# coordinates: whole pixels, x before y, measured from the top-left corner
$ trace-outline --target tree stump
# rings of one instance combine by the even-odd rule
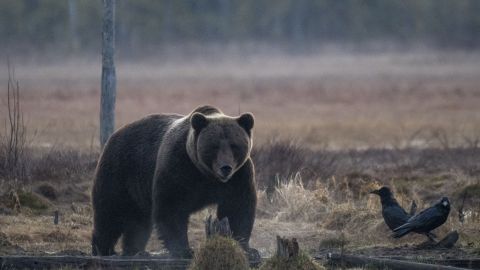
[[[211,238],[211,237],[216,235],[226,237],[232,237],[232,232],[230,228],[228,218],[226,217],[219,221],[218,218],[216,218],[212,220],[212,216],[210,215],[205,222],[205,226],[206,234],[207,238]]]
[[[299,245],[296,239],[296,238],[289,239],[285,238],[283,238],[277,235],[277,256],[281,258],[284,258],[288,260],[297,257],[299,254]]]

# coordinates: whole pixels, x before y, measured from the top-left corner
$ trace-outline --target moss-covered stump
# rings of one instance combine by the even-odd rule
[[[230,238],[215,235],[208,239],[204,245],[196,252],[191,265],[188,269],[192,270],[249,270],[249,264],[243,250],[236,241]]]
[[[25,207],[29,208],[35,212],[40,212],[48,209],[50,205],[50,203],[45,199],[41,197],[34,193],[30,192],[22,191],[18,191],[17,193],[21,207]]]
[[[313,261],[311,257],[302,252],[301,252],[296,256],[288,259],[281,257],[277,255],[265,261],[258,270],[322,270],[326,269]]]

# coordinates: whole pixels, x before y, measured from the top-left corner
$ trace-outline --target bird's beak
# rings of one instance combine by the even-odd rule
[[[370,194],[374,194],[379,195],[379,193],[380,195],[379,190],[374,190],[370,192]]]

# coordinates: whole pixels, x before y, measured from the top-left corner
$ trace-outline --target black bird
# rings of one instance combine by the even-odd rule
[[[450,203],[447,197],[443,197],[441,200],[432,206],[422,211],[416,215],[412,217],[404,224],[393,230],[394,232],[392,236],[395,238],[399,238],[411,232],[417,232],[415,233],[425,234],[430,240],[434,241],[433,236],[435,235],[429,232],[440,226],[447,220],[450,210]]]
[[[383,187],[378,190],[375,190],[369,193],[376,194],[380,196],[382,207],[382,215],[387,226],[392,230],[399,227],[407,222],[411,216],[399,205],[397,201],[394,197],[392,191],[387,187]]]

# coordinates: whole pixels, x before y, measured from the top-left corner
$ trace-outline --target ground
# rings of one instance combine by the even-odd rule
[[[331,249],[341,248],[354,253],[389,254],[396,250],[401,254],[417,253],[413,248],[426,239],[414,234],[395,241],[382,220],[379,199],[367,192],[384,184],[392,186],[400,204],[407,208],[414,199],[421,210],[444,196],[450,196],[453,206],[448,222],[435,232],[441,237],[453,229],[459,232],[458,257],[479,257],[480,247],[480,203],[480,77],[479,54],[460,52],[370,53],[329,53],[321,51],[307,56],[263,55],[182,61],[160,58],[136,62],[118,60],[117,127],[150,113],[171,112],[186,114],[199,104],[212,104],[233,115],[247,111],[253,112],[256,118],[253,158],[256,164],[259,204],[251,244],[267,257],[275,251],[275,235],[297,238],[302,248],[312,254]],[[98,125],[100,70],[99,61],[73,59],[60,63],[56,61],[44,63],[15,61],[11,59],[21,91],[21,104],[28,136],[25,158],[26,179],[19,182],[7,181],[5,170],[0,171],[2,194],[0,201],[0,254],[42,254],[63,251],[89,253],[92,224],[90,198],[93,172],[99,152]],[[203,219],[215,211],[207,209],[192,216],[189,234],[193,246],[198,247],[204,238]],[[6,103],[7,71],[1,68],[0,87],[2,91],[2,105]],[[162,251],[162,245],[152,236],[148,251]],[[53,188],[54,198],[38,188],[43,185]],[[27,194],[15,208],[15,195]],[[53,224],[55,210],[60,212],[58,225]],[[7,116],[6,106],[0,106],[1,116]],[[459,209],[466,215],[462,223],[459,219]]]

